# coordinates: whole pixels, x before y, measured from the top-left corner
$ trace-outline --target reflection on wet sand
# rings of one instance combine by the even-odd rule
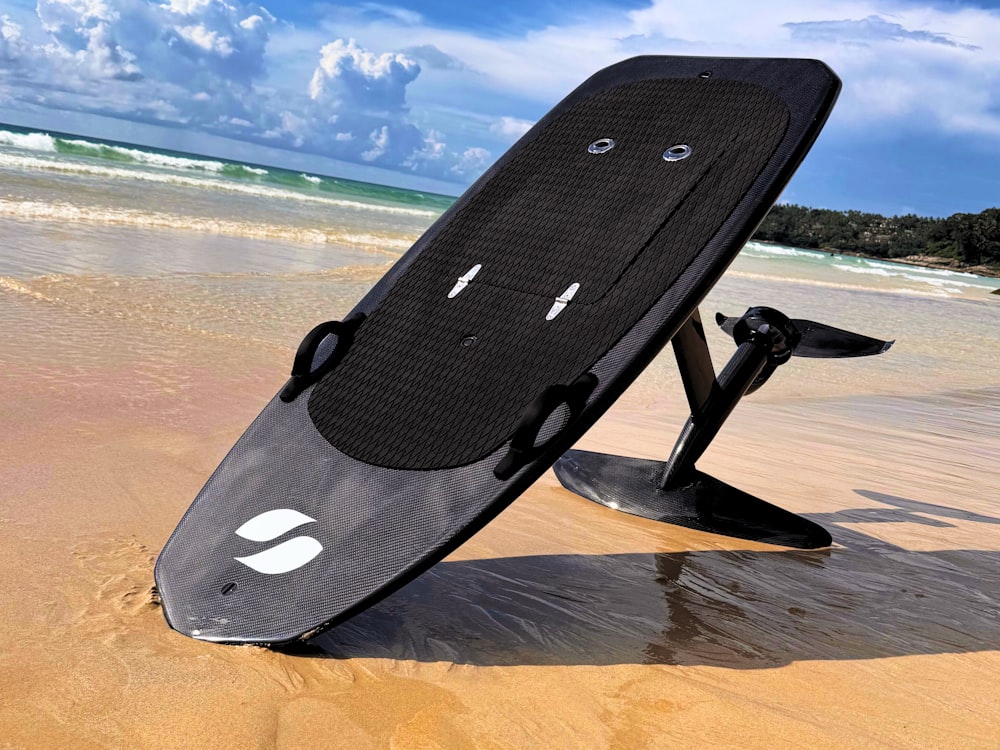
[[[857,509],[809,516],[832,530],[838,546],[821,551],[709,551],[639,554],[526,556],[442,563],[380,604],[312,641],[311,655],[447,661],[484,666],[545,665],[678,664],[750,669],[774,667],[802,660],[848,660],[924,654],[963,653],[1000,649],[1000,553],[971,550],[913,552],[837,525],[841,523],[917,523],[948,526],[947,517],[999,525],[998,518],[866,491],[857,493],[895,508]]]

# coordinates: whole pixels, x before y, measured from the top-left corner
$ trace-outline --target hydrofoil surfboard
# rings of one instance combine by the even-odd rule
[[[671,339],[678,346],[696,424],[672,482],[692,480],[693,461],[715,433],[702,416],[720,424],[731,405],[785,355],[774,335],[783,324],[766,317],[737,326],[744,358],[736,394],[705,410],[716,379],[707,375],[694,331],[698,304],[752,234],[812,144],[836,99],[840,81],[823,63],[813,60],[640,57],[601,70],[559,103],[447,210],[343,320],[320,324],[301,342],[288,383],[260,413],[202,489],[161,552],[155,573],[167,620],[178,632],[209,641],[274,644],[306,638],[372,605],[446,556],[505,508],[573,445]],[[653,493],[673,487],[658,480]]]

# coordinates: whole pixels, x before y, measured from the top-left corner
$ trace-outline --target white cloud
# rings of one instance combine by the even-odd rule
[[[425,147],[425,135],[409,121],[406,97],[407,88],[421,72],[419,64],[401,53],[386,52],[378,54],[361,47],[354,39],[337,39],[321,47],[318,66],[313,71],[308,88],[310,103],[302,109],[311,126],[306,143],[308,147],[336,158],[362,161],[383,166],[412,168],[411,156]],[[369,133],[367,141],[357,142],[352,138],[340,137],[342,133]]]
[[[6,15],[0,15],[0,59],[10,63],[21,59],[28,53],[28,47],[21,39],[22,27]]]
[[[585,17],[567,14],[568,21],[530,31],[518,37],[480,34],[451,28],[384,22],[374,26],[366,20],[343,24],[343,34],[377,36],[385,46],[413,50],[448,50],[449,58],[474,62],[476,71],[446,70],[435,80],[443,99],[461,90],[464,107],[491,111],[494,99],[535,101],[533,111],[541,114],[596,70],[626,57],[643,54],[670,54],[720,56],[819,57],[832,66],[846,84],[831,127],[887,126],[941,128],[949,132],[1000,132],[1000,17],[999,11],[972,7],[923,5],[897,0],[819,0],[805,4],[798,0],[773,0],[757,3],[734,0],[679,6],[676,0],[652,0],[648,7],[624,13],[601,13],[598,6]],[[500,126],[492,127],[492,135],[503,136]],[[494,120],[511,114],[496,111]]]
[[[202,12],[212,4],[213,0],[168,0],[162,6],[172,12],[185,15],[194,15]]]
[[[418,12],[397,6],[387,4],[372,2],[364,2],[360,7],[370,15],[387,17],[406,25],[411,26],[415,26],[423,22],[423,17]]]
[[[501,116],[494,121],[490,126],[490,132],[509,140],[513,141],[524,135],[534,124],[534,122],[518,118],[507,116]]]
[[[184,39],[206,51],[225,57],[232,55],[234,51],[231,39],[227,36],[221,34],[217,31],[208,29],[202,24],[179,26],[175,27],[176,32]],[[253,28],[243,26],[241,21],[240,28]]]
[[[775,0],[753,4],[735,0],[679,6],[676,0],[654,0],[638,11],[600,13],[600,7],[515,37],[436,27],[418,14],[386,4],[368,3],[330,17],[327,27],[299,29],[275,19],[263,5],[242,0],[38,0],[36,23],[44,29],[48,43],[36,43],[41,35],[19,15],[17,23],[0,15],[0,52],[7,100],[154,121],[184,123],[193,128],[451,180],[472,178],[502,149],[522,135],[552,105],[599,68],[635,54],[670,54],[817,57],[827,61],[846,83],[829,130],[868,138],[905,129],[993,136],[1000,132],[1000,12],[981,8],[868,0]]]
[[[403,161],[402,166],[415,171],[421,170],[427,172],[429,164],[440,161],[448,157],[447,147],[440,133],[432,129],[425,137],[423,147],[413,153]]]
[[[359,47],[354,39],[347,40],[338,39],[322,47],[320,62],[314,73],[309,86],[309,95],[314,101],[332,103],[336,106],[348,105],[373,110],[397,111],[404,107],[406,87],[421,73],[419,64],[402,54],[388,52],[378,55]]]
[[[403,49],[403,53],[432,69],[443,70],[471,70],[470,66],[457,58],[448,54],[431,44],[424,44]]]
[[[268,23],[259,15],[254,14],[246,18],[239,22],[239,26],[243,29],[250,31],[260,29]]]
[[[387,125],[371,132],[369,138],[371,145],[370,149],[361,153],[361,158],[366,161],[371,162],[376,160],[385,155],[388,149],[389,143],[389,129]]]
[[[916,41],[974,50],[979,49],[976,45],[962,44],[953,41],[948,35],[922,30],[912,30],[901,25],[875,15],[857,20],[789,22],[783,25],[791,31],[793,40],[798,40],[806,42],[823,42],[844,43],[855,42],[864,44],[883,41]]]
[[[491,152],[484,148],[480,147],[468,147],[462,154],[457,163],[452,166],[449,171],[461,177],[477,176],[492,163],[493,159]]]
[[[903,129],[938,129],[948,132],[1000,133],[1000,49],[994,41],[1000,34],[1000,13],[976,8],[938,8],[898,2],[773,2],[762,5],[731,2],[701,6],[681,14],[666,0],[656,0],[650,8],[631,14],[631,33],[640,35],[637,51],[652,52],[651,42],[669,38],[668,49],[703,54],[807,57],[824,59],[845,83],[831,126],[868,130],[870,137]],[[711,39],[702,30],[712,29]]]

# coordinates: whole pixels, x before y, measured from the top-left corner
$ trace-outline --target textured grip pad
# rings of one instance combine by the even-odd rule
[[[400,469],[438,469],[471,464],[498,449],[510,436],[525,406],[549,385],[573,382],[607,352],[672,284],[731,214],[783,139],[790,115],[779,97],[760,86],[746,82],[689,78],[643,80],[605,89],[579,101],[534,136],[438,234],[396,282],[387,298],[371,313],[345,360],[312,391],[308,411],[319,432],[337,449],[365,463]],[[545,319],[556,298],[575,282],[581,289],[554,319]],[[457,280],[477,263],[483,268],[459,295],[447,297]],[[679,143],[691,147],[691,156],[679,161],[664,161],[663,152]],[[589,153],[588,145],[601,138],[614,138],[614,148],[602,154]]]

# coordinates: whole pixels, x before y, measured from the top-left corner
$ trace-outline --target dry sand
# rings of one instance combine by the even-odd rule
[[[673,748],[1000,748],[1000,469],[1000,436],[947,419],[918,431],[905,421],[914,410],[887,399],[798,403],[795,407],[747,401],[701,463],[702,469],[830,527],[837,544],[831,550],[803,552],[719,537],[618,514],[569,495],[550,473],[456,554],[394,596],[296,654],[195,642],[168,629],[151,586],[154,559],[185,508],[244,427],[281,383],[292,352],[206,335],[194,346],[190,334],[168,328],[144,330],[141,342],[111,318],[89,328],[40,300],[16,340],[1,342],[13,355],[0,374],[0,595],[1,748]],[[649,457],[665,457],[683,417],[679,394],[662,405],[638,392],[629,395],[580,444],[585,448]]]

